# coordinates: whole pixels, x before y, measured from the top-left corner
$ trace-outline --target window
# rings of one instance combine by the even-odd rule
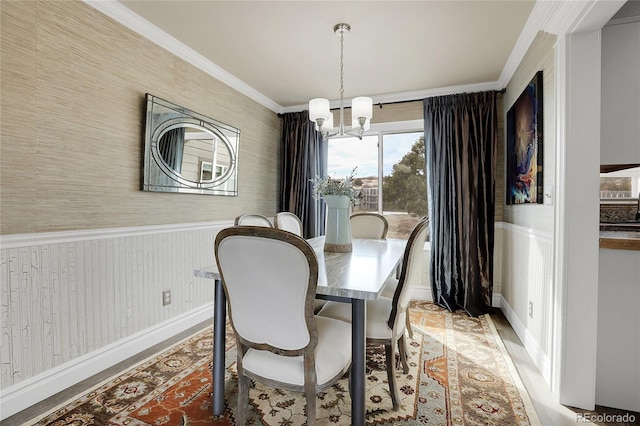
[[[618,200],[623,199],[636,198],[640,190],[640,167],[636,167],[605,173],[600,173],[600,196],[601,200]]]
[[[636,217],[640,210],[640,167],[626,168],[619,169],[616,165],[605,166],[605,168],[610,167],[613,171],[604,173],[600,173],[600,222],[607,223],[632,222],[637,220]]]
[[[353,212],[362,211],[383,213],[389,223],[388,238],[407,239],[412,229],[422,216],[427,214],[426,182],[423,131],[421,122],[412,122],[411,128],[405,129],[380,130],[374,134],[366,135],[360,140],[356,138],[346,138],[330,139],[328,147],[328,173],[330,177],[340,178],[348,176],[355,167],[354,186],[361,190],[361,197],[353,208]]]

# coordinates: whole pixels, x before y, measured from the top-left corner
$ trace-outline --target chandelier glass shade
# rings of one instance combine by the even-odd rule
[[[324,138],[329,138],[337,136],[355,136],[361,139],[364,132],[370,128],[370,121],[372,117],[372,98],[368,97],[357,97],[352,99],[351,109],[352,121],[351,126],[345,126],[344,121],[344,93],[343,72],[344,34],[350,31],[350,25],[343,23],[334,25],[334,31],[340,38],[340,121],[338,127],[334,129],[333,118],[333,114],[330,110],[330,103],[328,99],[322,98],[314,98],[309,101],[309,120],[315,123],[316,130],[321,132]]]

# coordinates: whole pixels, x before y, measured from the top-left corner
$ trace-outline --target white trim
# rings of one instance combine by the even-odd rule
[[[426,286],[414,286],[411,290],[411,300],[420,300],[424,301],[433,302],[432,293],[430,287]],[[503,299],[500,293],[494,293],[492,297],[492,307],[501,308],[501,301],[505,299]]]
[[[521,234],[525,234],[529,236],[538,240],[542,240],[551,243],[553,242],[553,234],[548,232],[544,232],[536,229],[519,225],[506,222],[495,222],[496,228],[508,230],[517,233]]]
[[[494,295],[494,306],[499,306],[518,337],[524,345],[526,351],[532,359],[534,363],[547,383],[551,382],[551,361],[549,356],[544,353],[536,341],[531,335],[526,326],[518,317],[515,312],[501,294]]]
[[[546,13],[545,8],[548,7],[545,2],[536,2],[528,19],[519,36],[509,57],[506,62],[498,81],[499,86],[504,88],[508,84],[532,43],[536,36]]]
[[[418,119],[416,120],[412,120],[392,122],[378,123],[371,123],[371,128],[370,130],[376,133],[379,132],[387,133],[388,132],[400,132],[404,133],[415,132],[424,132],[424,119]]]
[[[4,235],[0,236],[0,249],[6,249],[51,244],[55,244],[111,238],[117,238],[151,234],[188,231],[194,230],[216,228],[221,228],[233,226],[233,221],[216,221],[210,222],[158,225],[101,229],[89,230],[78,230],[24,234]]]
[[[274,112],[280,114],[282,107],[269,98],[220,67],[195,51],[122,5],[116,1],[92,0],[83,0],[89,5],[163,48],[171,53],[193,65],[227,85]]]
[[[565,174],[566,142],[566,106],[567,98],[566,94],[567,76],[566,58],[567,54],[567,44],[566,35],[558,38],[554,51],[555,83],[555,121],[556,125],[555,144],[555,170],[554,237],[553,257],[555,261],[552,281],[553,303],[552,319],[553,331],[551,354],[552,362],[551,391],[559,397],[561,387],[566,329],[565,325],[566,301],[566,271],[565,260],[567,256],[566,249],[565,198],[565,186],[566,178]]]
[[[47,371],[1,391],[0,414],[0,419],[5,419],[51,396],[133,356],[186,330],[205,321],[209,321],[213,316],[213,301],[191,311],[172,318],[138,333],[134,334],[60,366]]]
[[[170,52],[180,58],[195,66],[208,74],[274,112],[279,113],[297,112],[309,109],[307,104],[283,107],[274,101],[236,77],[151,23],[116,1],[94,0],[82,0],[87,4]],[[506,85],[499,81],[405,92],[372,96],[374,104],[382,104],[414,100],[419,101],[425,98],[450,94],[469,92],[478,92],[494,90],[500,90]],[[340,100],[330,100],[330,108],[339,108]]]
[[[413,286],[411,289],[411,299],[427,301],[432,302],[433,300],[432,293],[430,287],[426,286]]]

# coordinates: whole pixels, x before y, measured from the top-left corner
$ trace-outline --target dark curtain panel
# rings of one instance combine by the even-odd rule
[[[425,136],[429,205],[429,213],[431,220],[431,284],[434,302],[451,311],[463,308],[471,317],[491,312],[493,280],[494,219],[495,201],[495,158],[497,147],[497,97],[495,92],[450,95],[424,99]]]
[[[170,130],[163,134],[158,146],[159,151],[162,157],[169,167],[171,167],[177,174],[181,173],[184,145],[185,127],[181,127]]]
[[[326,176],[328,152],[327,145],[308,117],[308,111],[283,114],[282,151],[281,190],[280,211],[289,211],[295,214],[300,218],[303,225],[303,237],[308,238],[324,235],[325,217],[324,202],[313,198],[313,188],[310,180],[317,176]]]

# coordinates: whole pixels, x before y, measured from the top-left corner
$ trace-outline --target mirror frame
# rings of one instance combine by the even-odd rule
[[[145,147],[142,191],[191,193],[212,195],[233,196],[238,196],[238,149],[240,137],[240,130],[198,113],[147,93],[146,98]],[[167,164],[160,153],[159,144],[163,135],[170,130],[182,127],[194,128],[208,133],[222,141],[230,153],[230,165],[223,175],[208,181],[193,181],[186,179]]]

